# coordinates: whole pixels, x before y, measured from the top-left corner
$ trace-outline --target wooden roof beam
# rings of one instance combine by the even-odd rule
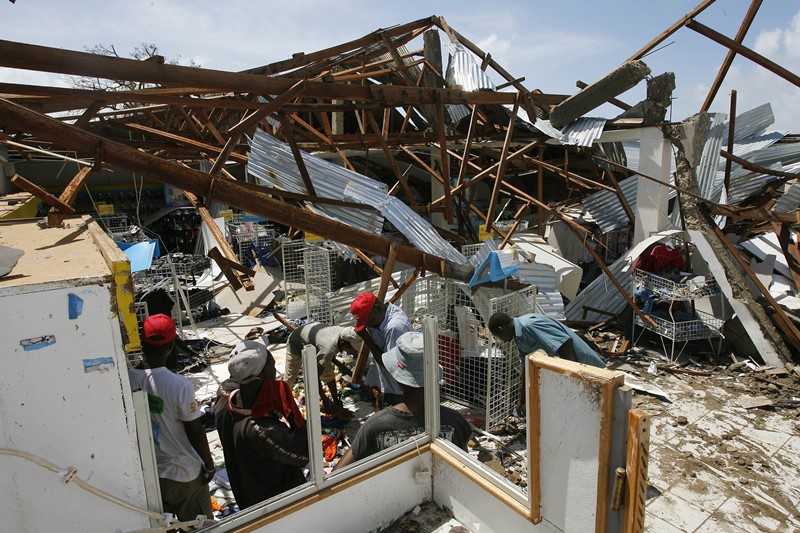
[[[746,47],[742,45],[722,34],[692,19],[686,22],[686,26],[700,34],[718,43],[743,56],[796,86],[800,88],[800,77],[787,69]]]
[[[259,94],[280,94],[291,88],[299,79],[288,77],[267,77],[244,73],[238,73],[133,60],[0,40],[0,66],[55,73],[136,81],[172,86],[204,87],[221,91],[252,92]],[[362,101],[376,101],[388,104],[436,104],[436,93],[441,93],[442,102],[449,104],[498,104],[513,103],[516,97],[514,93],[501,93],[481,91],[469,92],[459,90],[428,88],[391,87],[381,85],[367,86],[331,83],[308,80],[307,96]]]
[[[98,149],[102,151],[104,162],[144,175],[156,181],[201,195],[209,190],[212,177],[205,173],[173,163],[52,119],[0,98],[0,125],[12,127],[44,139],[52,139],[60,145],[81,155],[94,155]],[[279,224],[311,231],[328,239],[372,253],[387,257],[392,241],[280,201],[253,193],[239,182],[231,180],[217,180],[215,196],[218,200],[240,209],[263,216]],[[448,277],[469,279],[472,267],[453,263],[406,245],[399,245],[397,249],[397,261]]]

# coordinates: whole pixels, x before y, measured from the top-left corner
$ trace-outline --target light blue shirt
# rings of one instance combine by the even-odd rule
[[[515,333],[515,342],[522,359],[538,349],[542,349],[549,355],[558,357],[558,350],[571,338],[576,361],[585,364],[605,369],[605,364],[598,354],[584,341],[567,326],[545,315],[532,313],[513,318]]]
[[[367,327],[369,333],[377,346],[385,353],[395,347],[397,339],[404,333],[412,331],[411,322],[403,310],[394,304],[388,303],[384,319],[377,328]],[[382,392],[397,395],[402,394],[402,390],[397,382],[374,361],[369,369],[364,381],[367,386],[380,386]]]

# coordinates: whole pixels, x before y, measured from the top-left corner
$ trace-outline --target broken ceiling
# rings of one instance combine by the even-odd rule
[[[665,128],[659,139],[668,138],[670,124],[663,119],[676,81],[670,73],[652,73],[641,58],[676,31],[695,31],[729,50],[701,112],[707,111],[734,56],[740,55],[800,87],[799,77],[740,44],[761,2],[754,0],[734,40],[719,34],[695,20],[714,0],[706,0],[604,77],[573,95],[549,94],[527,85],[440,17],[431,17],[369,33],[359,39],[238,73],[97,55],[0,40],[0,66],[78,76],[137,82],[147,88],[119,91],[73,89],[0,83],[0,141],[20,167],[36,152],[62,157],[67,151],[88,164],[59,196],[40,190],[34,193],[53,206],[52,223],[69,214],[74,194],[90,173],[106,166],[122,168],[181,189],[206,218],[213,202],[236,207],[299,231],[309,231],[353,249],[416,267],[415,275],[427,271],[468,281],[475,270],[457,248],[480,240],[476,221],[497,235],[500,250],[514,243],[514,233],[525,226],[544,236],[547,225],[559,224],[586,246],[590,259],[598,264],[614,296],[577,297],[565,309],[566,317],[585,319],[586,311],[575,306],[587,300],[613,314],[632,301],[630,284],[608,251],[604,234],[632,228],[642,209],[644,184],[651,182],[665,189],[662,229],[688,229],[681,207],[689,198],[741,241],[774,232],[781,235],[782,255],[795,283],[800,279],[795,231],[798,191],[792,186],[800,161],[799,145],[785,132],[769,131],[771,112],[768,106],[736,114],[734,99],[730,115],[714,114],[701,144],[706,151],[692,169],[696,183],[685,185],[666,167],[661,177],[648,174],[641,163],[639,138],[630,132],[643,128]],[[624,90],[646,81],[648,98],[632,106],[616,99]],[[621,108],[621,116],[609,120],[584,115],[609,102]],[[222,243],[217,256],[240,278],[248,275]],[[795,351],[800,346],[787,317],[778,319],[778,328]],[[13,183],[33,193],[35,185],[17,175]],[[442,40],[446,41],[449,63],[442,62]],[[247,169],[234,176],[236,164]]]

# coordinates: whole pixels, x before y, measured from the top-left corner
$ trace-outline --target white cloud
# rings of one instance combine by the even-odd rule
[[[754,46],[754,50],[760,54],[766,56],[774,56],[778,54],[781,48],[781,42],[783,38],[784,31],[780,29],[774,29],[761,32],[757,37]]]

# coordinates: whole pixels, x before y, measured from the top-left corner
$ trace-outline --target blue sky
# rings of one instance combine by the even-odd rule
[[[86,0],[71,3],[63,0],[0,0],[3,39],[77,50],[100,43],[113,44],[125,54],[142,41],[156,43],[166,57],[192,59],[206,68],[240,70],[284,59],[299,51],[309,52],[359,37],[374,30],[434,15],[444,16],[448,23],[495,58],[515,77],[525,77],[525,87],[551,93],[574,93],[576,79],[591,83],[610,71],[696,5],[700,0],[598,0],[527,1],[517,0],[428,2],[408,0],[402,2],[293,0],[267,1],[242,0],[206,1],[152,0],[148,1]],[[698,110],[728,50],[684,27],[665,42],[672,44],[644,59],[655,75],[668,70],[676,73],[672,120],[680,120]],[[730,89],[737,89],[739,112],[768,101],[773,104],[777,128],[800,132],[800,89],[743,58],[737,58],[711,111],[728,111]],[[800,73],[800,3],[795,0],[766,0],[743,43],[795,73]],[[751,0],[719,0],[696,19],[733,39]],[[37,73],[0,68],[0,80],[22,83],[66,83]],[[632,104],[644,97],[644,83],[621,98]],[[608,106],[591,115],[612,116],[617,110]]]

